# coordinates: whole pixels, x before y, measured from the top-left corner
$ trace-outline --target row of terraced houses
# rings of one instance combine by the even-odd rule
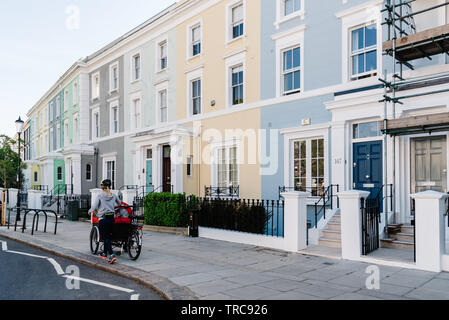
[[[110,178],[116,191],[125,186],[142,186],[146,192],[163,191],[203,196],[213,194],[219,188],[227,196],[245,199],[279,199],[279,190],[293,189],[311,191],[310,204],[331,185],[338,185],[340,190],[360,189],[376,192],[384,185],[394,184],[394,202],[389,208],[397,221],[409,222],[411,218],[409,194],[432,188],[447,193],[447,130],[430,135],[426,132],[395,136],[385,135],[381,131],[384,119],[395,119],[447,112],[449,97],[445,92],[408,99],[393,109],[390,102],[382,103],[386,91],[379,78],[391,78],[394,63],[390,56],[383,55],[383,43],[388,39],[383,0],[181,0],[96,52],[74,63],[29,111],[25,134],[26,144],[25,156],[28,167],[26,174],[26,187],[54,189],[58,185],[73,185],[74,194],[88,194],[105,178]],[[449,72],[448,55],[439,54],[430,59],[422,59],[405,71],[407,77],[425,77]],[[446,24],[449,16],[446,5],[415,18],[416,32]],[[439,0],[418,0],[412,3],[413,10],[443,2]],[[429,88],[410,87],[403,93],[418,93]],[[447,88],[447,82],[440,81],[435,88]]]

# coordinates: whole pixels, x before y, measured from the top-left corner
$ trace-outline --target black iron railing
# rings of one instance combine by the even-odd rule
[[[279,192],[278,190],[279,195],[279,199],[282,199],[282,193],[293,191],[308,192],[310,193],[311,197],[320,197],[325,193],[327,189],[325,186],[307,187],[298,187],[300,188],[293,187],[279,186]]]
[[[199,214],[199,226],[203,227],[233,231],[264,235],[276,237],[284,237],[284,201],[280,200],[273,201],[263,200],[230,199],[208,198],[196,198],[188,201],[197,201],[196,205],[190,203],[190,207],[197,207]]]
[[[233,187],[235,186],[226,187],[222,187],[206,186],[205,189],[205,197],[216,198],[239,198],[240,194],[240,188],[239,186]]]
[[[330,185],[330,186],[326,188],[324,192],[321,196],[319,200],[315,202],[314,206],[315,218],[315,228],[319,227],[318,226],[318,218],[322,211],[323,215],[323,218],[326,219],[326,207],[330,206],[331,209],[335,208],[334,207],[334,200],[336,204],[336,208],[339,208],[339,199],[337,195],[339,191],[339,185]]]
[[[380,215],[380,198],[376,197],[377,198],[366,199],[362,198],[361,201],[362,225],[362,255],[366,255],[376,250],[380,247],[379,229]]]
[[[325,220],[326,216],[326,210],[329,206],[333,209],[335,203],[337,208],[339,208],[339,200],[337,194],[339,191],[339,185],[331,185],[327,187],[323,186],[309,187],[300,187],[300,188],[280,186],[279,189],[279,199],[282,199],[282,193],[292,191],[310,192],[311,198],[316,199],[314,203],[314,227],[317,228],[318,224],[319,217],[322,213]]]

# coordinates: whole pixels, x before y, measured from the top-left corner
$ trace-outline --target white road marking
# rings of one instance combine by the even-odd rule
[[[14,251],[9,250],[6,252],[10,253],[22,255],[38,258],[43,259],[48,259],[47,257],[43,256],[36,255],[27,253]]]
[[[133,290],[124,288],[117,286],[112,285],[105,283],[99,282],[94,280],[86,279],[78,277],[66,275],[63,276],[63,277],[84,282],[91,283],[96,285],[105,287],[120,291],[126,292],[127,293],[131,293],[135,291]]]
[[[0,241],[2,244],[2,251],[8,251],[7,244],[7,242],[1,241]]]
[[[58,274],[59,275],[64,275],[65,273],[60,265],[52,258],[47,258],[47,259],[53,266]]]
[[[53,266],[58,275],[71,279],[89,283],[96,285],[105,287],[124,292],[129,293],[133,293],[134,290],[124,288],[105,283],[99,282],[94,280],[86,279],[78,277],[66,275],[59,263],[52,258],[32,254],[23,252],[13,251],[8,250],[7,242],[3,241],[0,241],[1,245],[2,251],[9,253],[17,254],[36,258],[45,259],[49,261]],[[133,294],[130,300],[139,300],[140,294]]]

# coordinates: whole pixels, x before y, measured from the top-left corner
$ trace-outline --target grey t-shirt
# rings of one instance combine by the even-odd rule
[[[121,205],[121,203],[119,199],[116,195],[112,194],[113,195],[107,195],[107,194],[103,192],[97,198],[92,207],[90,211],[92,212],[96,212],[96,216],[100,219],[104,218],[104,215],[108,213],[114,213],[115,211],[115,207]]]

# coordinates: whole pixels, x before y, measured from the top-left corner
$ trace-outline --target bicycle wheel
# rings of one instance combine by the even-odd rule
[[[128,239],[127,244],[127,246],[128,254],[131,260],[134,261],[138,259],[140,255],[142,246],[141,243],[141,239],[140,235],[137,231],[133,231],[135,232],[132,232]]]
[[[90,234],[90,245],[91,253],[95,255],[98,253],[99,246],[100,244],[98,240],[99,239],[98,235],[98,229],[97,227],[93,227]]]

